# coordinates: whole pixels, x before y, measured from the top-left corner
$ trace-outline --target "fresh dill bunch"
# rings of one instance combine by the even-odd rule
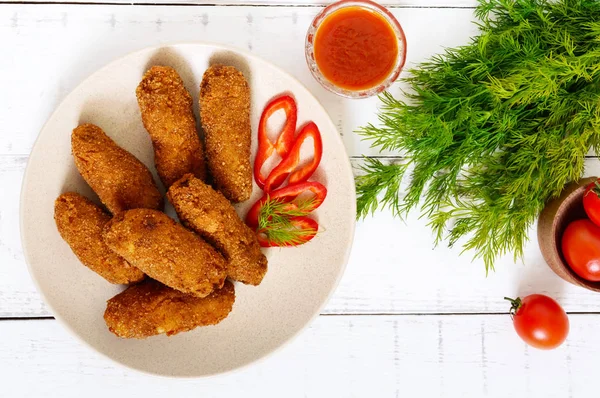
[[[585,155],[592,149],[598,152],[600,139],[600,0],[480,0],[475,13],[481,33],[467,45],[446,51],[410,70],[404,81],[409,87],[400,100],[387,93],[383,93],[378,125],[368,125],[358,132],[376,147],[400,152],[406,158],[402,164],[386,165],[370,159],[356,179],[358,218],[383,206],[390,206],[400,217],[416,207],[428,218],[437,238],[453,245],[460,240],[465,250],[472,250],[476,258],[483,258],[487,270],[493,269],[496,257],[513,252],[515,261],[522,256],[528,230],[548,200],[559,195],[566,183],[579,179],[583,174]],[[409,179],[407,191],[400,198],[395,194],[405,173]]]

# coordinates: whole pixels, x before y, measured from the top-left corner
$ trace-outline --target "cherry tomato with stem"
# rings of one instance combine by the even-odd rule
[[[539,294],[534,294],[521,298],[512,299],[507,297],[504,298],[511,302],[510,314],[513,321],[513,325],[518,335],[529,345],[535,348],[546,350],[557,348],[565,341],[570,329],[568,316],[561,306],[553,299],[547,296]]]

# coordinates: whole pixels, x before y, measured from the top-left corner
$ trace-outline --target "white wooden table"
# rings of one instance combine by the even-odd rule
[[[272,2],[227,1],[223,4],[189,4],[195,1],[153,0],[162,4],[133,4],[124,0],[79,3],[0,2],[0,397],[114,397],[119,396],[232,397],[597,397],[600,356],[600,296],[562,281],[545,265],[537,246],[533,229],[523,263],[514,264],[510,257],[497,262],[497,271],[486,277],[483,264],[446,247],[433,248],[431,232],[415,214],[404,223],[383,212],[358,224],[352,255],[340,287],[320,317],[297,340],[268,359],[235,374],[200,380],[173,380],[148,376],[117,366],[83,346],[58,325],[36,291],[26,269],[19,236],[19,191],[29,152],[44,122],[68,92],[97,68],[136,49],[159,43],[200,40],[220,42],[249,50],[289,71],[309,88],[325,106],[338,127],[352,161],[358,163],[363,155],[394,158],[395,153],[377,153],[352,133],[359,126],[374,119],[378,100],[346,101],[324,91],[310,75],[304,61],[304,36],[311,20],[320,9],[319,0],[295,0]],[[409,66],[450,46],[463,45],[476,30],[472,24],[474,0],[386,0],[407,34]],[[566,344],[554,351],[544,352],[528,348],[514,333],[503,297],[535,292],[553,295],[570,314],[571,332]],[[600,174],[599,161],[588,158],[588,174]]]

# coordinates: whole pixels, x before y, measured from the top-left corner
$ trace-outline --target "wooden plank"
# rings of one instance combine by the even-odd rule
[[[432,235],[424,220],[420,220],[417,214],[411,214],[405,222],[392,218],[390,213],[384,211],[359,222],[348,267],[340,285],[325,310],[325,314],[429,313],[486,312],[505,312],[508,306],[503,297],[537,292],[552,295],[569,311],[600,312],[600,302],[597,294],[561,281],[547,266],[538,249],[535,228],[530,231],[531,242],[527,246],[524,261],[517,264],[508,256],[499,260],[496,265],[497,271],[486,277],[483,264],[480,260],[470,264],[469,254],[459,256],[459,248],[451,249],[441,246],[434,249]],[[12,187],[0,196],[0,258],[2,262],[0,269],[0,317],[30,317],[50,315],[32,284],[25,265],[18,232],[18,209],[20,184],[26,161],[25,157],[6,157],[0,157],[0,186]],[[600,175],[600,165],[597,160],[589,159],[587,175]]]
[[[128,5],[137,4],[144,5],[148,4],[159,5],[204,5],[227,6],[237,6],[241,5],[248,6],[319,6],[331,4],[335,1],[328,0],[253,0],[249,1],[239,0],[132,0],[71,0],[67,1],[63,0],[27,0],[26,3],[70,3],[121,4]],[[379,0],[378,3],[391,7],[459,7],[463,8],[468,7],[473,7],[477,4],[477,0]],[[2,3],[23,2],[23,0],[3,0]]]
[[[152,390],[152,396],[189,396],[192,390],[195,396],[228,397],[236,396],[255,397],[285,396],[289,398],[302,397],[510,397],[549,398],[592,397],[592,386],[597,378],[596,363],[600,350],[597,337],[600,332],[600,315],[570,315],[571,332],[565,345],[553,351],[539,351],[528,347],[518,339],[508,315],[458,316],[321,316],[294,342],[266,360],[233,374],[198,380],[175,380],[148,376],[121,367],[98,355],[74,339],[54,320],[6,321],[0,323],[0,368],[3,395],[10,397],[80,397],[83,390],[86,397],[127,396],[147,395]]]
[[[0,154],[24,155],[29,153],[36,137],[48,117],[66,95],[80,82],[100,67],[135,50],[160,43],[188,41],[213,41],[239,47],[269,60],[288,71],[306,85],[324,105],[343,135],[347,150],[353,156],[379,154],[353,132],[360,126],[376,120],[377,98],[358,100],[343,99],[323,89],[311,75],[306,65],[304,55],[304,40],[307,28],[320,7],[187,7],[48,5],[0,5],[0,53],[12,55],[0,64],[0,85],[8,95],[0,96],[0,124],[5,133],[0,135]],[[392,10],[404,27],[408,40],[408,66],[439,52],[445,47],[464,44],[476,30],[472,22],[472,9],[401,8]],[[392,87],[392,92],[398,92],[398,87]]]
[[[0,316],[31,316],[48,315],[47,311],[29,276],[21,247],[19,221],[19,202],[20,188],[27,158],[16,156],[5,156],[0,158],[0,183],[3,188],[0,192],[0,306]]]

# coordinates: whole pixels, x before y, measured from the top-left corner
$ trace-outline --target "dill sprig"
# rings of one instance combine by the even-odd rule
[[[259,233],[265,234],[267,240],[278,246],[297,246],[306,243],[306,238],[314,235],[318,232],[311,228],[299,229],[290,222],[279,225],[274,225],[267,229],[263,230],[259,230]]]
[[[583,172],[585,155],[592,149],[598,152],[600,141],[600,2],[589,0],[480,0],[475,13],[481,33],[466,46],[450,49],[411,70],[403,80],[410,87],[403,92],[404,99],[397,99],[388,93],[383,93],[378,126],[368,125],[359,131],[373,146],[400,152],[407,160],[401,164],[385,165],[378,161],[369,161],[357,178],[358,218],[383,206],[390,206],[399,216],[416,207],[428,218],[438,241],[446,239],[451,246],[461,240],[464,249],[474,251],[475,257],[483,258],[487,270],[492,269],[497,256],[512,252],[516,260],[522,256],[528,230],[548,200],[559,195],[565,184],[580,178]],[[404,196],[396,196],[400,180],[407,174],[410,178]]]
[[[368,214],[373,212],[379,207],[390,207],[394,215],[401,215],[401,203],[399,195],[400,184],[404,171],[405,166],[398,164],[384,164],[380,160],[373,158],[364,158],[364,164],[359,165],[359,174],[356,178],[357,202],[357,216],[362,219]],[[383,197],[379,194],[383,191]]]
[[[304,228],[300,229],[295,226],[293,222],[293,217],[305,216],[314,209],[315,201],[313,197],[305,199],[300,199],[290,203],[268,198],[259,211],[258,222],[258,233],[264,234],[268,241],[272,242],[278,246],[295,246],[306,242],[305,238],[316,234],[318,232],[312,228]]]

